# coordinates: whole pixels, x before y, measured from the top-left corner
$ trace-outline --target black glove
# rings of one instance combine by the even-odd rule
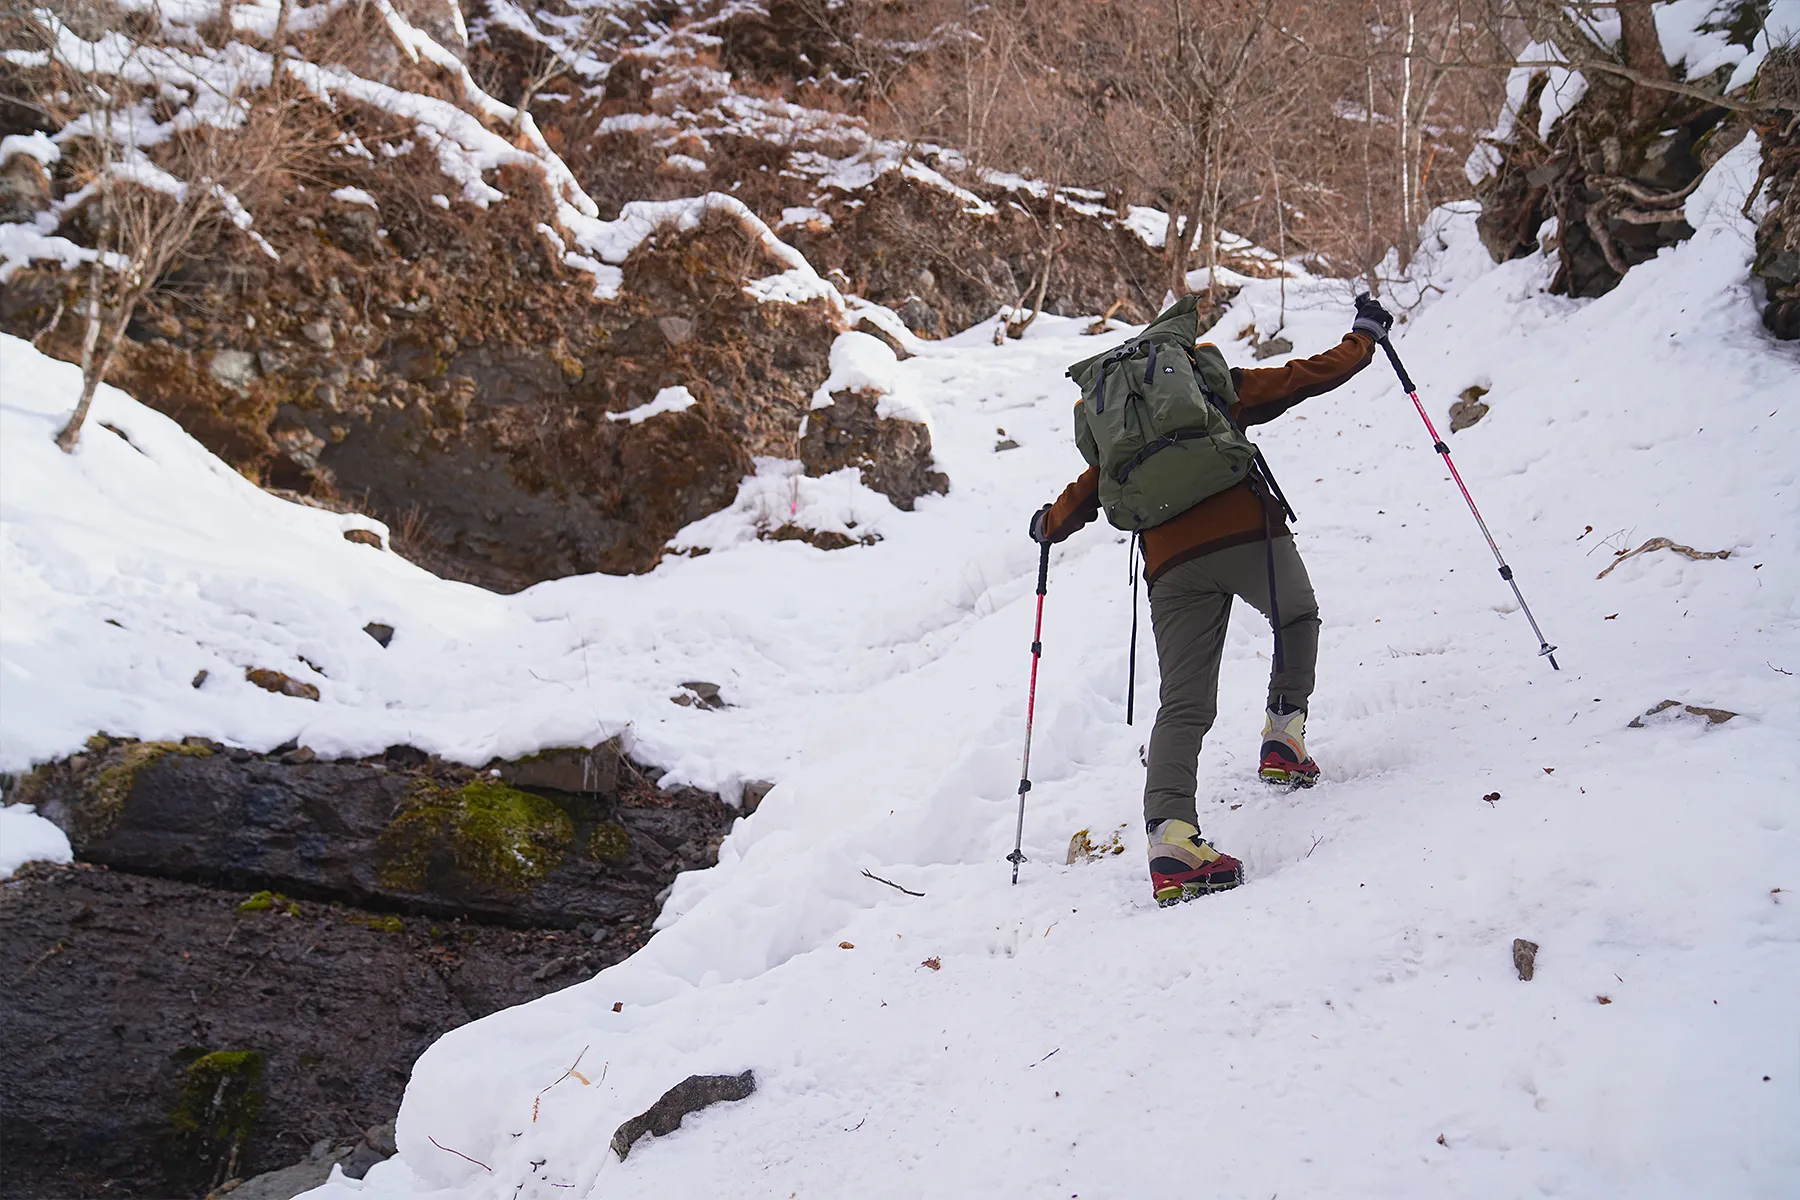
[[[1033,541],[1045,545],[1050,539],[1045,532],[1045,523],[1052,506],[1047,503],[1035,513],[1031,519],[1029,527],[1029,532]]]
[[[1393,324],[1394,318],[1384,307],[1367,293],[1360,293],[1355,299],[1356,315],[1351,332],[1365,334],[1378,342],[1385,340]]]

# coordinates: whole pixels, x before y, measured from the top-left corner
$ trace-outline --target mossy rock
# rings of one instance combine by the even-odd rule
[[[264,1060],[261,1053],[252,1049],[203,1052],[186,1065],[177,1099],[170,1114],[171,1146],[182,1174],[216,1183],[236,1167],[262,1113]]]
[[[118,820],[141,773],[170,755],[203,758],[215,753],[209,746],[175,742],[114,739],[102,734],[87,738],[85,753],[56,762],[43,764],[19,780],[9,801],[43,805],[59,792],[67,808],[70,834],[77,848],[108,833]]]
[[[535,887],[561,862],[574,836],[574,823],[566,811],[548,799],[488,778],[477,778],[457,788],[429,778],[414,783],[401,812],[382,834],[383,884],[408,890],[423,890],[435,865],[447,858],[459,874],[488,887],[517,892]]]
[[[595,860],[607,862],[622,862],[631,855],[632,845],[630,834],[623,826],[610,823],[601,823],[590,836],[588,846],[589,856]]]

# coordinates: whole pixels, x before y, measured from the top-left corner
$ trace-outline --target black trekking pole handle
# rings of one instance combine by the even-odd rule
[[[1540,644],[1539,655],[1547,658],[1553,669],[1561,670],[1553,655],[1557,647],[1547,642],[1514,578],[1513,570],[1506,562],[1495,540],[1480,513],[1450,454],[1449,448],[1439,434],[1420,401],[1416,387],[1388,339],[1384,336],[1379,343],[1432,438],[1434,449],[1442,458],[1478,525],[1496,561],[1500,575],[1509,585]]]
[[[1410,394],[1416,393],[1416,387],[1404,367],[1388,339],[1384,337],[1379,343],[1399,379],[1404,390]]]

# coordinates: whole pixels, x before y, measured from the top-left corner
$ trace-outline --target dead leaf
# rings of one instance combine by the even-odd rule
[[[1501,794],[1497,791],[1483,795],[1482,799],[1491,805],[1493,805],[1501,798]]]
[[[1609,1005],[1613,1002],[1610,997],[1603,994],[1595,996],[1596,1002],[1602,1005]]]
[[[571,1068],[568,1074],[579,1081],[585,1086],[591,1086],[591,1081],[578,1071]]]
[[[1731,552],[1727,550],[1717,551],[1700,551],[1688,546],[1677,544],[1666,538],[1657,537],[1650,539],[1634,550],[1619,552],[1614,562],[1599,573],[1595,579],[1602,579],[1624,561],[1641,554],[1660,549],[1668,549],[1695,560],[1721,560],[1729,558]]]
[[[939,956],[933,956],[921,962],[921,965],[934,971],[941,970],[941,960]]]
[[[1447,1142],[1444,1134],[1440,1133],[1436,1139],[1437,1144],[1447,1147]]]
[[[623,1005],[622,1002],[615,1002],[611,1010],[616,1013],[622,1012]]]
[[[841,941],[839,944],[839,948],[847,950],[854,949],[854,944],[848,941]]]
[[[1551,767],[1544,767],[1542,769],[1545,774],[1553,774],[1555,768]]]
[[[1608,621],[1615,620],[1621,614],[1615,613],[1602,618]]]

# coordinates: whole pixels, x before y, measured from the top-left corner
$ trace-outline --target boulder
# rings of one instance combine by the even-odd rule
[[[300,747],[265,756],[217,747],[95,738],[87,755],[42,767],[19,782],[17,794],[67,831],[79,859],[123,870],[247,890],[266,889],[384,909],[562,929],[655,911],[658,894],[677,871],[712,865],[720,838],[737,814],[715,796],[688,788],[663,792],[611,743],[593,749],[560,751],[478,770],[446,764],[403,747],[373,759],[325,762]]]
[[[671,1088],[649,1109],[618,1126],[610,1145],[621,1161],[626,1158],[637,1141],[646,1136],[665,1136],[679,1128],[685,1116],[717,1103],[739,1101],[755,1093],[756,1083],[753,1071],[747,1070],[738,1075],[693,1075]]]

